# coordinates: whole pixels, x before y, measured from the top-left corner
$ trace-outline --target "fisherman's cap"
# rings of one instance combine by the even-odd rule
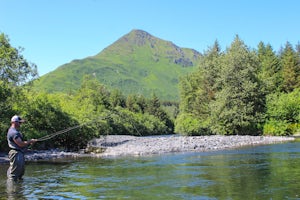
[[[21,116],[15,115],[11,118],[11,122],[20,122],[21,123],[26,121],[24,120],[20,117]]]

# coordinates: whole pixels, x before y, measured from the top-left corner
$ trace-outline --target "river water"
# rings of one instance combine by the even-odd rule
[[[102,158],[86,158],[67,160],[60,160],[48,162],[31,162],[26,164],[26,171],[23,182],[13,183],[6,180],[6,170],[9,165],[0,165],[0,199],[135,199],[139,200],[146,199],[193,199],[198,200],[205,199],[260,199],[279,199],[300,199],[300,142],[290,142],[288,143],[276,144],[242,148],[233,150],[227,150],[210,152],[169,154],[140,157]]]

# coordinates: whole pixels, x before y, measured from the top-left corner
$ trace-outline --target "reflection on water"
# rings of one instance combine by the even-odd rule
[[[300,199],[299,185],[300,177],[300,143],[293,142],[281,144],[261,146],[234,150],[196,153],[172,154],[143,157],[110,158],[104,159],[79,159],[66,162],[53,162],[27,163],[25,176],[23,181],[13,184],[6,181],[6,176],[2,172],[6,171],[8,165],[0,165],[1,179],[0,196],[12,199],[198,199]]]
[[[23,194],[24,191],[22,181],[14,181],[10,179],[7,179],[6,183],[6,187],[7,199],[11,200],[12,199],[25,199],[25,196]]]

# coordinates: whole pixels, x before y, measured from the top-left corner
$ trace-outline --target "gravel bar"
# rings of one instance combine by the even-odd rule
[[[105,136],[101,138],[92,140],[88,145],[89,146],[103,148],[104,152],[98,154],[98,156],[116,156],[139,155],[145,155],[158,154],[180,152],[198,152],[236,148],[244,146],[262,145],[266,144],[279,143],[295,140],[293,137],[265,136],[222,136],[218,135],[208,136],[181,136],[175,135],[159,136],[137,137],[133,136],[112,135],[108,136]]]
[[[270,136],[222,136],[218,135],[208,136],[185,136],[173,135],[153,136],[141,137],[122,135],[109,135],[107,136],[103,136],[99,138],[91,140],[88,144],[86,149],[79,153],[75,152],[66,152],[57,150],[41,151],[30,151],[24,155],[26,160],[27,161],[48,160],[60,158],[73,157],[105,157],[128,156],[141,156],[157,154],[184,152],[197,152],[212,151],[226,149],[231,149],[246,146],[262,145],[292,141],[296,138],[292,137]],[[7,153],[0,153],[0,163],[8,163]]]

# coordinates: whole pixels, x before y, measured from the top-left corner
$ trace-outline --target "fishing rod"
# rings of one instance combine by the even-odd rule
[[[89,122],[88,122],[81,124],[71,127],[67,128],[68,129],[61,130],[57,132],[47,135],[37,139],[36,141],[39,142],[48,140],[54,137],[65,133],[70,131],[81,127],[94,122],[100,120],[106,119],[110,116],[105,116],[107,117],[102,117],[98,119],[94,120],[92,120]]]
[[[71,127],[67,128],[68,129],[61,130],[57,132],[47,135],[37,139],[36,141],[39,142],[48,140],[54,138],[54,137],[65,133],[70,131],[81,127],[94,122],[99,120],[108,119],[113,113],[117,115],[122,119],[124,119],[129,122],[139,135],[142,136],[142,135],[138,130],[134,124],[131,120],[128,120],[128,117],[124,117],[120,112],[114,109],[115,110],[111,110],[111,112],[108,116],[104,117],[101,117],[95,120],[92,120],[88,122]]]
[[[62,130],[48,135],[42,137],[38,139],[37,138],[37,142],[45,141],[50,139],[56,136],[70,131],[78,128],[84,125],[75,125],[77,126],[67,128],[67,129]]]

